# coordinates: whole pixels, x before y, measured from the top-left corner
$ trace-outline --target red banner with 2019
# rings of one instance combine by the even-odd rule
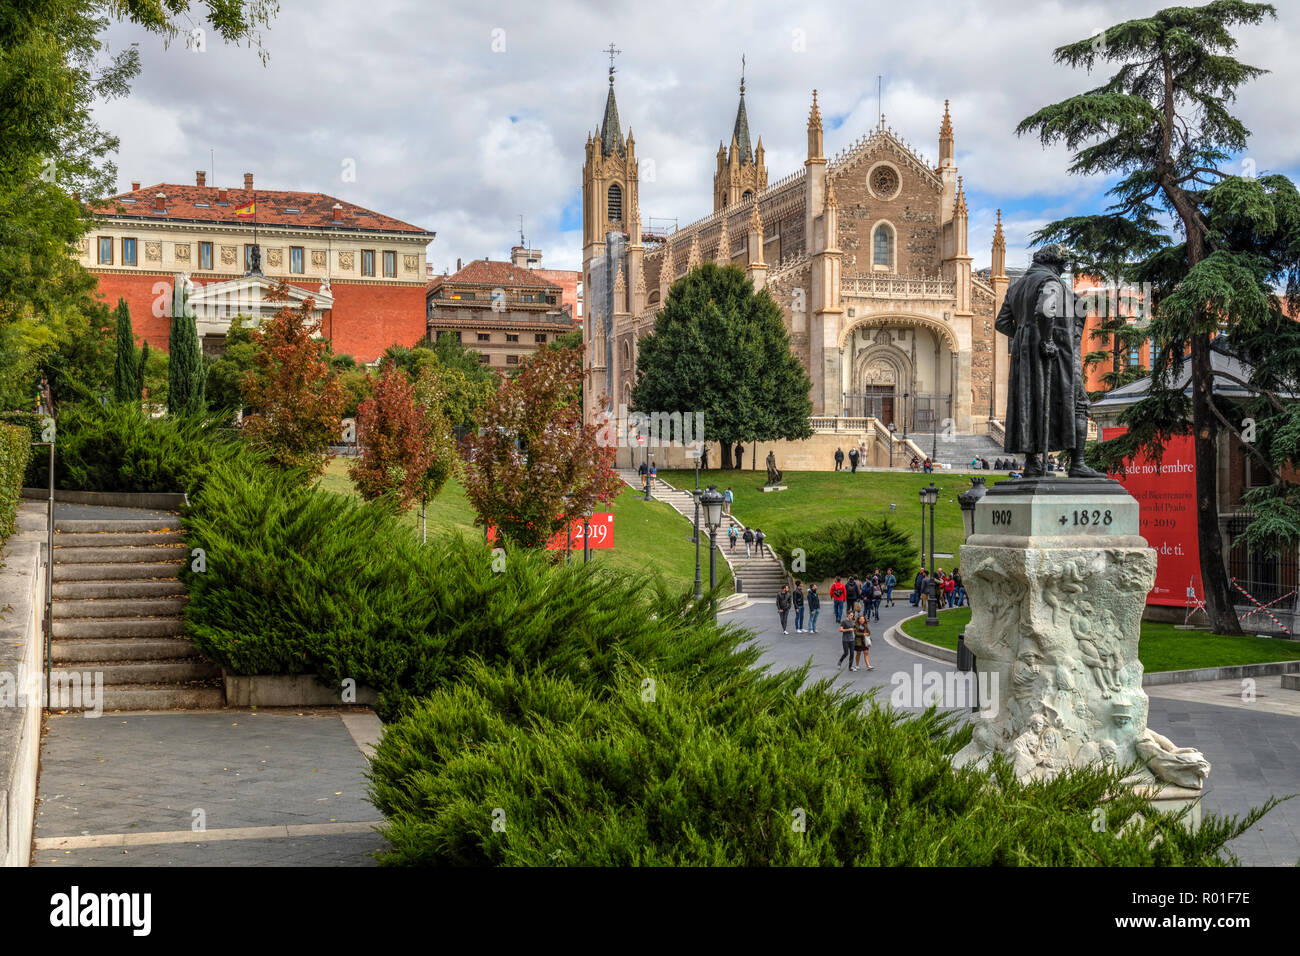
[[[562,528],[549,540],[547,546],[547,550],[582,550],[584,546],[584,538],[589,530],[590,549],[612,549],[614,545],[614,517],[612,513],[594,513],[586,524],[582,518],[575,519],[567,529]],[[496,526],[489,526],[487,536],[489,543],[494,542],[496,538]]]

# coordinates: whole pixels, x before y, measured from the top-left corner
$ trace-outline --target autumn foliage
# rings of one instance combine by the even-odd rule
[[[312,317],[313,299],[307,298],[297,310],[286,303],[271,319],[264,321],[256,336],[256,368],[244,374],[243,395],[254,412],[245,419],[244,432],[251,443],[266,450],[274,463],[283,467],[301,467],[318,476],[324,469],[328,444],[341,439],[342,388],[327,359],[327,342],[312,338],[316,326]],[[273,295],[287,299],[287,291],[283,285]]]
[[[390,361],[385,363],[381,376],[373,386],[371,396],[360,404],[358,415],[358,437],[363,450],[362,456],[349,467],[349,474],[360,494],[369,501],[390,493],[400,509],[405,511],[415,501],[428,499],[438,492],[450,474],[453,458],[449,429],[441,415],[417,402],[414,387],[408,375]]]
[[[465,469],[466,494],[479,516],[478,524],[495,526],[501,536],[524,547],[542,547],[556,532],[600,503],[612,501],[620,486],[613,466],[614,449],[600,446],[597,425],[584,425],[581,404],[581,361],[578,349],[537,351],[519,374],[494,393],[481,420],[480,433],[468,439],[469,459]]]

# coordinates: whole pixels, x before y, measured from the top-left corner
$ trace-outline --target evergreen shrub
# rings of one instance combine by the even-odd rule
[[[24,474],[31,454],[31,434],[26,427],[0,422],[0,544],[16,529],[16,518]]]
[[[883,572],[892,566],[899,583],[910,581],[918,569],[917,551],[909,535],[885,519],[859,518],[839,521],[805,532],[780,534],[773,543],[777,553],[787,557],[796,549],[804,549],[806,566],[804,572],[794,572],[794,577],[809,581],[821,581],[838,576],[870,574],[877,566]]]

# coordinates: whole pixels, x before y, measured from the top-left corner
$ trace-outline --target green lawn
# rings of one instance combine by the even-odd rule
[[[759,527],[770,536],[779,537],[783,533],[805,533],[838,520],[860,517],[887,517],[905,530],[919,543],[921,519],[919,491],[933,481],[941,492],[935,508],[934,551],[956,555],[965,535],[957,495],[971,487],[970,473],[942,472],[931,474],[872,472],[785,472],[783,479],[788,491],[767,493],[761,491],[767,472],[742,469],[730,471],[709,470],[699,473],[702,488],[713,482],[720,491],[731,485],[734,496],[733,514],[748,527]],[[694,470],[661,470],[658,476],[679,489],[694,488]],[[983,472],[989,487],[1006,476]],[[957,559],[937,559],[939,566],[950,569]],[[930,535],[927,510],[926,552]]]
[[[592,559],[612,568],[629,571],[656,570],[674,587],[693,588],[695,549],[690,541],[691,525],[666,504],[657,501],[645,502],[631,489],[627,489],[613,503],[615,548],[594,550]],[[426,505],[429,535],[458,530],[480,536],[483,531],[474,525],[475,514],[460,483],[453,478],[449,480],[440,494]],[[319,484],[321,488],[337,493],[357,494],[347,474],[348,459],[336,458],[330,461]],[[719,585],[729,592],[733,588],[730,570],[720,556],[718,562]],[[708,584],[708,557],[707,538],[703,538],[701,549],[701,579],[706,589]],[[419,510],[417,505],[403,517],[418,532]],[[581,549],[574,551],[573,560],[582,560]]]
[[[1174,624],[1142,621],[1138,655],[1146,672],[1156,672],[1273,662],[1300,659],[1300,642],[1281,639],[1252,636],[1238,637],[1175,629]],[[924,616],[912,618],[902,624],[903,629],[910,637],[952,650],[956,649],[957,637],[969,624],[971,613],[969,608],[957,608],[939,612],[940,624],[936,627],[926,626]]]

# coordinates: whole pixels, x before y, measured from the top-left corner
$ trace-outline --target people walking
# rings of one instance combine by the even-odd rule
[[[757,553],[761,558],[763,554],[763,547],[766,536],[761,529],[755,528],[755,542]]]
[[[781,623],[783,634],[788,635],[788,617],[790,609],[792,605],[792,599],[788,585],[783,585],[776,598],[776,604]]]
[[[835,471],[841,471],[843,467],[844,457],[844,453],[841,448],[837,448],[834,454],[835,467]]]
[[[968,602],[966,590],[964,586],[959,568],[954,568],[953,576],[954,584],[954,591],[957,607],[966,606]]]
[[[847,605],[847,610],[850,615],[856,617],[860,610],[859,602],[861,596],[860,585],[855,576],[850,575],[845,585]]]
[[[851,468],[851,473],[856,473],[859,461],[859,453],[857,447],[852,447],[849,452],[848,455]]]
[[[795,587],[792,595],[795,617],[796,633],[804,633],[803,625],[805,596],[801,580],[796,580]]]
[[[955,579],[950,575],[944,578],[944,595],[947,607],[951,608],[955,606]]]
[[[894,603],[892,595],[894,589],[897,585],[897,579],[892,568],[888,568],[884,581],[886,605],[888,607],[893,607]]]
[[[808,625],[808,633],[817,633],[817,629],[816,625],[820,610],[820,598],[818,594],[816,584],[810,584],[807,596],[807,605],[809,614]]]
[[[870,670],[869,659],[864,662],[864,656],[868,653],[870,629],[865,615],[859,615],[855,618],[853,627],[854,639],[854,666],[850,669],[856,671],[865,663]]]
[[[843,664],[847,658],[850,670],[853,670],[855,645],[854,622],[847,614],[838,624],[842,645],[842,653],[836,664],[837,667]]]
[[[842,621],[844,616],[846,596],[846,588],[838,575],[828,590],[834,606],[835,621],[838,623]]]
[[[737,526],[733,523],[728,527],[728,536],[730,544],[730,551],[734,552],[739,535],[738,534]]]
[[[921,600],[923,585],[926,578],[926,570],[923,565],[914,577],[914,585],[912,594],[910,598],[910,602],[913,606],[922,607]]]
[[[743,538],[746,548],[746,558],[752,557],[752,548],[754,540],[754,534],[752,529],[746,528],[743,534]]]
[[[871,612],[877,622],[880,622],[879,612],[882,601],[884,597],[884,589],[878,577],[873,577],[873,582],[871,586]]]
[[[732,504],[734,499],[733,492],[731,486],[728,486],[724,492],[723,496],[724,506],[723,504],[724,514],[730,516]]]

